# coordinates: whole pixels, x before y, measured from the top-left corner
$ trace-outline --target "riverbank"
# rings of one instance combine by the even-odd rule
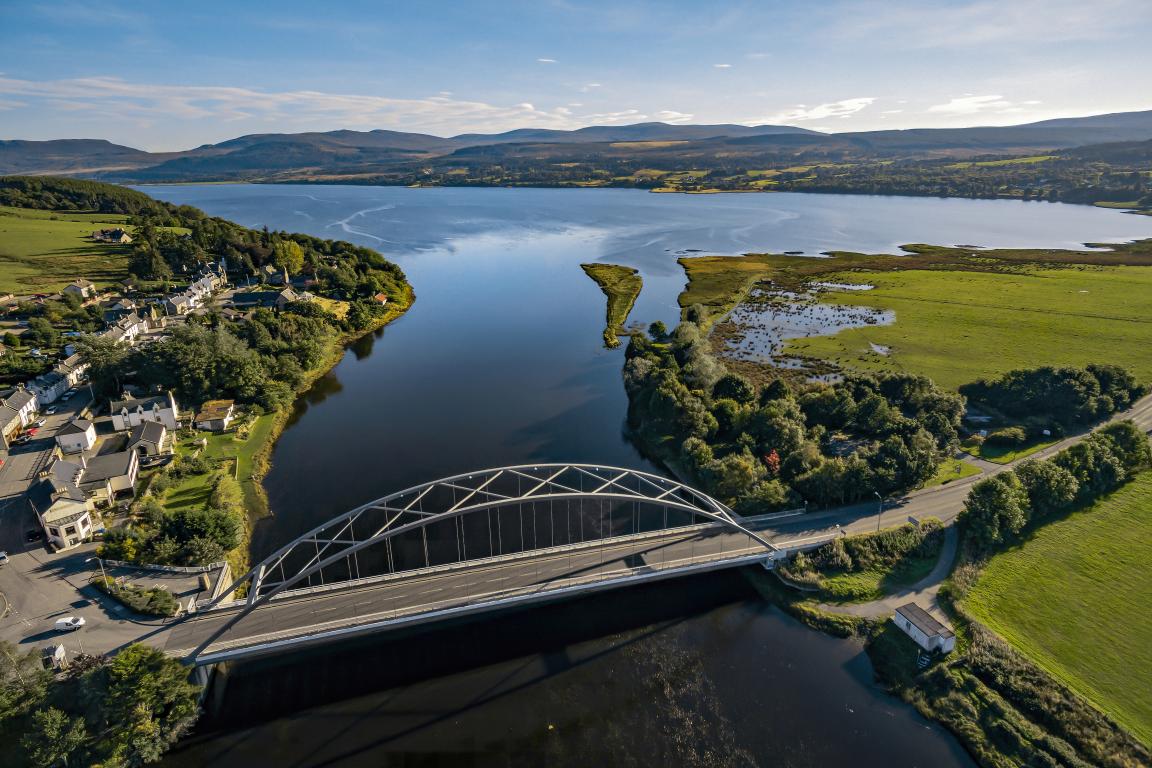
[[[378,331],[405,314],[415,301],[415,293],[409,283],[405,283],[404,295],[389,302],[382,314],[376,317],[370,327],[336,337],[328,353],[321,364],[307,372],[296,392],[296,397],[291,406],[260,417],[269,419],[258,437],[259,442],[250,448],[249,470],[246,477],[238,476],[244,495],[248,516],[241,542],[229,555],[228,561],[236,578],[250,568],[251,556],[252,528],[257,521],[272,514],[263,481],[273,465],[271,458],[276,442],[288,424],[299,397],[305,393],[321,378],[332,371],[343,358],[351,344]],[[243,560],[236,554],[243,553]]]

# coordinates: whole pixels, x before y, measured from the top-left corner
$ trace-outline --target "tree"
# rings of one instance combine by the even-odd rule
[[[961,523],[978,544],[987,549],[1003,542],[1023,529],[1028,520],[1030,511],[1028,495],[1019,479],[1012,472],[1004,472],[975,484],[966,499],[959,519]]]
[[[42,317],[31,317],[28,322],[28,328],[26,336],[31,343],[43,347],[54,347],[58,346],[60,337],[58,332],[48,320]]]
[[[89,373],[94,389],[105,394],[118,393],[121,389],[121,375],[124,364],[128,358],[130,351],[128,347],[114,340],[93,334],[86,334],[76,341],[77,350],[89,364]]]
[[[157,760],[164,751],[190,728],[198,714],[198,687],[188,682],[188,670],[177,661],[166,656],[160,650],[138,644],[123,650],[106,666],[96,671],[87,682],[92,694],[99,697],[103,688],[103,705],[98,709],[102,727],[96,730],[107,735],[100,743],[101,751],[111,756],[110,765],[137,765]]]
[[[53,707],[33,712],[30,729],[22,739],[22,745],[34,765],[49,767],[61,763],[68,766],[68,758],[83,745],[87,737],[83,719],[70,717],[62,711]]]
[[[276,266],[284,272],[287,280],[292,275],[298,273],[304,266],[304,252],[300,244],[293,240],[280,240],[275,245],[273,251],[273,260]]]
[[[0,720],[21,715],[38,706],[45,696],[52,675],[43,668],[37,651],[22,652],[14,645],[6,641],[0,641]]]
[[[1079,482],[1069,471],[1050,461],[1031,459],[1020,464],[1015,471],[1028,496],[1031,508],[1036,516],[1045,516],[1053,514],[1068,508],[1075,501],[1079,488]]]
[[[729,399],[742,404],[750,403],[756,396],[756,390],[748,380],[736,373],[727,373],[719,378],[712,387],[712,396],[716,399]]]

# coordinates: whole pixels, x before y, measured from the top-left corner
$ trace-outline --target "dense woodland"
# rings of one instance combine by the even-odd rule
[[[917,487],[933,476],[941,459],[955,449],[965,404],[960,396],[940,389],[925,377],[910,375],[850,375],[833,384],[812,383],[795,390],[780,379],[759,390],[740,375],[728,372],[711,354],[703,330],[693,321],[684,321],[669,337],[656,332],[651,339],[635,335],[629,345],[624,375],[630,399],[629,422],[640,442],[659,458],[687,471],[702,487],[745,513],[757,513],[805,503],[822,506],[850,503],[878,494],[885,496]]]
[[[3,737],[3,765],[13,768],[39,768],[62,765],[126,768],[156,761],[166,750],[191,728],[198,716],[198,688],[188,682],[188,669],[159,650],[142,645],[132,645],[112,658],[77,655],[60,678],[42,667],[39,649],[23,650],[8,643],[0,643],[0,733]]]

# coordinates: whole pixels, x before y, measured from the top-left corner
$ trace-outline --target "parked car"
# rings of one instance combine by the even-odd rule
[[[26,543],[32,543],[41,540],[44,536],[42,529],[31,529],[26,531],[25,538]]]
[[[44,412],[48,415],[52,415],[58,412],[58,406],[51,406]]]
[[[28,428],[25,432],[23,436],[31,437],[37,434],[40,427],[35,426]]]
[[[41,427],[45,426],[46,422],[46,418],[42,418],[37,420],[33,423],[35,427]]]
[[[13,441],[13,445],[23,445],[31,442],[32,438],[32,434],[23,434],[18,437]]]
[[[59,619],[55,622],[55,630],[61,632],[65,632],[76,631],[80,629],[86,624],[86,620],[82,617],[72,616]]]
[[[9,563],[9,557],[6,551],[0,551],[0,567]]]

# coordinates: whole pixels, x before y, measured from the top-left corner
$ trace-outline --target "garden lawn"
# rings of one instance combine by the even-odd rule
[[[254,457],[269,438],[275,418],[273,414],[265,414],[257,418],[251,426],[246,440],[237,440],[235,431],[220,433],[198,432],[195,436],[181,440],[180,452],[190,455],[198,441],[206,438],[209,444],[201,455],[207,459],[233,459],[236,464],[236,476],[244,493],[245,507],[253,514],[259,514],[263,508],[263,501],[256,483],[252,478]],[[171,508],[201,504],[207,501],[213,474],[186,477],[168,491],[165,498],[165,504]]]
[[[1123,725],[1147,745],[1152,744],[1152,614],[1148,603],[1152,590],[1152,471],[1146,471],[1126,486],[1088,508],[1038,529],[1022,546],[993,557],[964,601],[968,610],[1031,659]]]
[[[872,306],[895,311],[896,321],[893,325],[844,330],[832,336],[801,339],[791,343],[785,353],[829,360],[847,368],[921,373],[948,388],[1015,369],[1049,365],[1083,366],[1090,363],[1111,363],[1127,367],[1140,381],[1152,381],[1152,267],[1074,266],[1060,269],[1029,267],[1017,272],[992,272],[913,270],[889,272],[853,272],[822,276],[823,280],[874,284],[875,290],[864,292],[828,292],[821,299],[830,303]],[[887,356],[873,352],[870,343],[891,348]]]

